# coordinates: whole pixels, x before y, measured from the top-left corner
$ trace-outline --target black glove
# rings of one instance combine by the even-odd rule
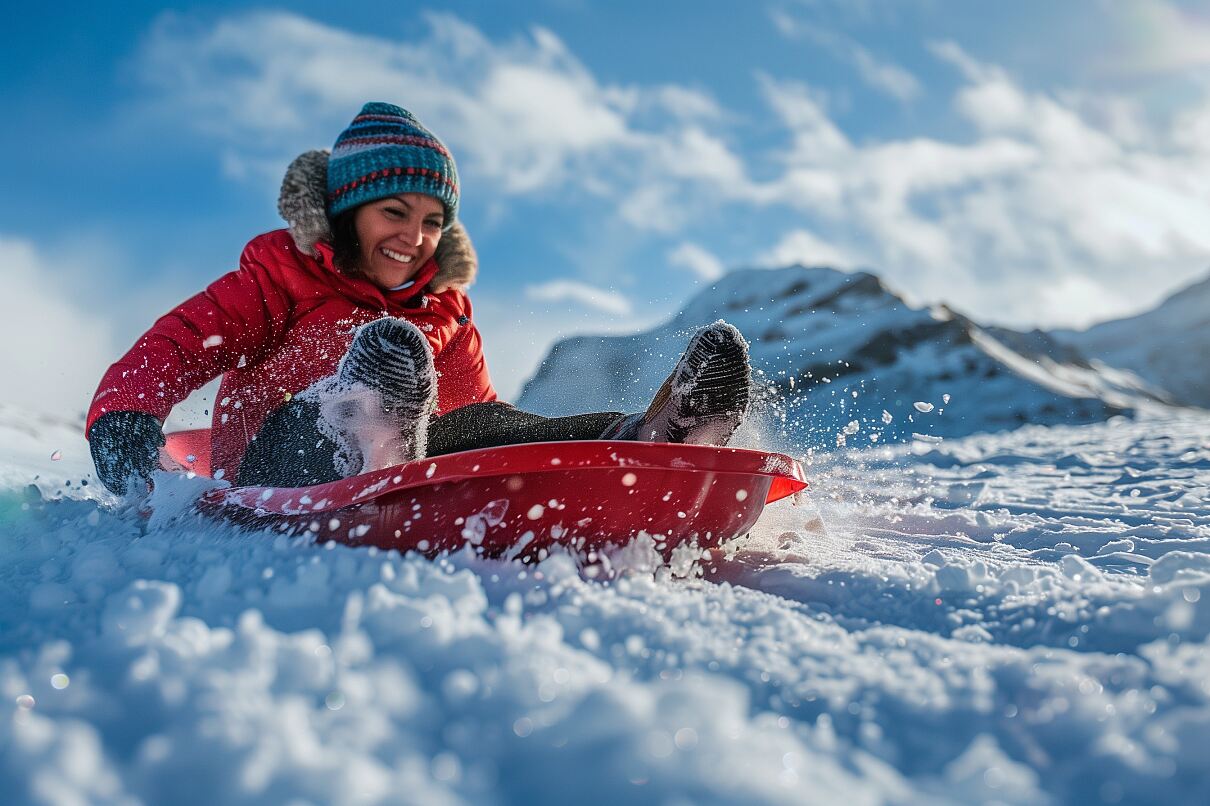
[[[105,487],[116,494],[126,494],[131,476],[147,481],[153,471],[159,467],[159,447],[166,443],[159,420],[146,413],[130,411],[107,412],[95,421],[89,433],[90,448],[97,474]]]

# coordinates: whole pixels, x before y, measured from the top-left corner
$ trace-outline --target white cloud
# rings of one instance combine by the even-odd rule
[[[1078,327],[1092,324],[1107,310],[1129,310],[1133,303],[1117,289],[1107,287],[1096,278],[1077,273],[1064,276],[1040,280],[1030,288],[1020,291],[1034,296],[1038,309],[1038,321],[1069,322]]]
[[[869,85],[886,93],[902,102],[912,101],[921,94],[922,88],[915,76],[901,66],[879,60],[867,50],[853,43],[848,43],[846,49],[862,77]]]
[[[996,67],[987,65],[970,56],[960,45],[950,40],[940,40],[927,43],[927,48],[940,60],[948,62],[957,68],[970,83],[983,83],[1004,75],[1004,71]]]
[[[977,183],[1019,174],[1036,166],[1038,160],[1037,149],[1011,139],[997,137],[978,141],[968,145],[958,145],[924,138],[869,145],[863,148],[851,168],[851,183],[860,191],[871,191],[882,197],[899,197],[958,189]]]
[[[1206,156],[1146,148],[1147,137],[1131,132],[1119,139],[1086,123],[1076,110],[1063,105],[1059,100],[1040,94],[1027,94],[1012,84],[1005,75],[985,69],[978,74],[982,78],[958,94],[956,105],[986,131],[1010,133],[1017,144],[1037,150],[1037,160],[1029,169],[1011,173],[1011,184],[999,189],[1004,204],[1015,206],[1017,226],[1028,236],[1043,230],[1056,230],[1064,249],[1074,248],[1109,266],[1128,260],[1145,262],[1210,252],[1210,233],[1204,225],[1210,212],[1210,181]],[[987,102],[981,111],[970,100],[995,85],[1000,96],[1014,99],[1009,105],[1013,112],[994,121]]]
[[[976,316],[1007,323],[1049,325],[1073,324],[1137,311],[1203,271],[1210,254],[1210,153],[1193,142],[1159,136],[1139,121],[1138,110],[1115,98],[1026,91],[998,66],[983,64],[951,42],[932,46],[938,57],[957,66],[966,81],[953,97],[954,109],[974,126],[974,137],[964,142],[923,137],[854,144],[836,124],[810,86],[766,77],[761,80],[766,97],[791,137],[781,156],[786,174],[751,193],[768,204],[791,206],[810,217],[809,233],[823,241],[862,244],[862,260],[920,298],[947,300]],[[1195,126],[1210,117],[1189,109],[1177,124]],[[1064,289],[1085,288],[1063,308]],[[1040,306],[1037,288],[1058,289]],[[1117,119],[1118,126],[1097,126],[1096,119]],[[1089,283],[1100,284],[1099,294],[1086,290]]]
[[[1030,117],[1030,106],[1023,92],[1002,75],[996,75],[988,79],[976,81],[960,91],[956,99],[956,105],[959,111],[985,133],[1028,131],[1033,122]]]
[[[0,267],[5,279],[0,304],[0,375],[3,380],[3,401],[33,411],[73,417],[86,410],[103,372],[117,356],[112,330],[108,323],[85,308],[69,300],[69,296],[58,289],[72,271],[60,262],[47,260],[28,240],[0,236]]]
[[[961,136],[852,139],[830,113],[825,95],[815,87],[758,73],[755,86],[772,113],[762,123],[785,136],[779,146],[756,149],[743,134],[750,121],[730,121],[704,91],[671,85],[612,85],[597,78],[549,30],[501,43],[449,15],[430,16],[426,35],[405,42],[349,33],[289,14],[260,12],[192,28],[169,16],[152,33],[141,64],[163,90],[164,113],[192,121],[220,139],[230,170],[257,173],[338,130],[365,98],[405,99],[419,117],[448,139],[480,198],[558,192],[562,204],[573,205],[572,191],[610,203],[618,220],[651,237],[710,246],[701,223],[745,212],[791,230],[779,246],[790,259],[849,263],[855,256],[834,245],[846,244],[868,265],[923,299],[945,299],[977,316],[1018,324],[1063,324],[1061,306],[1038,306],[1028,291],[1049,278],[1078,277],[1101,285],[1105,293],[1080,295],[1105,316],[1130,312],[1121,305],[1143,306],[1202,271],[1210,256],[1210,136],[1210,97],[1178,108],[1167,127],[1148,123],[1137,105],[1105,93],[1026,89],[1002,67],[984,63],[952,41],[929,44],[934,56],[956,68],[963,82],[952,98],[953,109],[971,128]],[[906,99],[916,86],[850,40],[827,40],[882,90]],[[630,310],[625,298],[583,285],[577,293],[556,285],[539,291],[612,311]],[[1162,5],[1149,6],[1154,18],[1172,21]],[[1182,42],[1201,41],[1196,25]],[[775,235],[757,231],[767,244]]]
[[[616,207],[622,220],[640,230],[669,235],[674,234],[686,225],[690,218],[685,201],[678,196],[675,185],[665,182],[649,182],[639,186]],[[720,199],[727,198],[720,193]]]
[[[722,110],[714,99],[704,92],[690,88],[673,85],[656,87],[649,95],[652,104],[680,118],[687,120],[716,120],[722,116]]]
[[[718,118],[717,102],[701,90],[673,85],[619,86],[599,82],[551,31],[540,28],[513,42],[495,42],[450,14],[427,15],[428,32],[412,40],[396,41],[379,36],[355,34],[285,12],[258,12],[229,17],[209,27],[189,24],[176,15],[164,15],[155,26],[139,57],[139,70],[160,93],[150,114],[188,121],[233,149],[273,156],[279,165],[302,149],[327,145],[365,99],[399,100],[452,146],[463,176],[495,184],[504,193],[523,194],[570,184],[594,194],[673,176],[714,181],[733,159],[722,145],[693,127],[683,132],[684,122]],[[226,157],[228,167],[257,163],[246,154]],[[684,150],[682,159],[666,162],[659,156]]]
[[[555,280],[545,283],[526,287],[526,296],[533,300],[549,302],[573,301],[585,306],[616,315],[629,315],[631,311],[631,303],[619,293],[571,280]]]
[[[1201,105],[1184,110],[1178,115],[1174,123],[1172,139],[1177,146],[1190,152],[1199,153],[1204,157],[1210,155],[1210,97],[1206,97]]]
[[[730,151],[723,141],[697,127],[691,127],[669,137],[652,140],[653,149],[660,152],[659,161],[668,176],[702,181],[725,189],[729,187],[741,188],[748,183],[742,161]]]
[[[793,137],[793,149],[785,156],[788,163],[815,163],[825,161],[833,162],[844,159],[852,152],[853,147],[848,138],[830,118],[819,100],[806,84],[790,81],[780,81],[763,74],[757,77],[763,97]]]
[[[974,76],[970,84],[959,92],[955,100],[955,107],[986,135],[1012,135],[1038,146],[1054,161],[1091,164],[1115,158],[1120,154],[1120,147],[1111,136],[1086,123],[1076,111],[1047,96],[1023,92],[1003,71],[987,68],[972,72]],[[968,67],[963,71],[972,74]]]
[[[854,40],[833,30],[827,29],[798,20],[782,10],[774,10],[771,14],[775,27],[785,36],[792,39],[805,40],[828,51],[837,59],[851,64],[865,83],[872,88],[905,103],[916,99],[922,92],[920,81],[909,71],[901,66],[878,57]]]
[[[1122,40],[1119,47],[1108,48],[1097,65],[1102,71],[1110,73],[1182,73],[1210,66],[1210,20],[1204,12],[1204,7],[1185,8],[1165,0],[1134,0],[1128,3],[1104,3],[1103,8],[1117,24]]]
[[[544,66],[512,65],[498,65],[487,77],[472,109],[467,109],[464,120],[449,128],[454,131],[476,132],[479,136],[469,135],[472,153],[489,175],[502,179],[510,191],[524,192],[559,180],[577,155],[623,145],[629,137],[625,121],[618,111],[608,106],[590,81],[553,71]]]
[[[724,274],[724,267],[721,261],[713,254],[697,244],[686,242],[682,242],[668,254],[668,260],[672,265],[688,269],[701,279],[708,282],[716,280]]]
[[[1072,90],[1064,90],[1055,94],[1061,103],[1074,111],[1093,128],[1106,134],[1123,146],[1137,148],[1158,148],[1157,132],[1149,120],[1143,103],[1139,98],[1127,95],[1103,92],[1091,92]]]
[[[818,266],[825,266],[842,269],[853,268],[861,262],[853,257],[847,250],[839,248],[822,240],[812,232],[802,229],[797,229],[785,234],[778,243],[769,250],[758,257],[758,263],[763,266],[780,267],[797,264],[809,267]]]

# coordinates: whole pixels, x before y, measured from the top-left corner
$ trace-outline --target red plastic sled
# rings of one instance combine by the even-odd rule
[[[318,540],[434,554],[472,544],[487,556],[535,556],[558,542],[589,551],[611,544],[626,543],[641,531],[651,535],[665,555],[686,542],[708,549],[749,531],[767,504],[807,488],[801,464],[787,456],[743,449],[619,441],[572,441],[495,447],[428,458],[330,483],[301,488],[238,487],[208,492],[199,503],[203,511],[236,521],[297,534],[312,532]],[[210,475],[208,429],[168,433],[164,465]]]

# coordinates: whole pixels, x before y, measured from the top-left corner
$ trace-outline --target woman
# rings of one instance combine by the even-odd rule
[[[217,477],[251,485],[296,486],[326,482],[429,455],[521,442],[601,438],[725,444],[745,414],[751,393],[747,346],[737,330],[721,321],[699,331],[646,412],[625,416],[614,411],[545,419],[500,402],[491,384],[466,289],[478,269],[474,251],[457,218],[460,189],[455,164],[447,148],[409,113],[393,104],[369,103],[337,139],[329,158],[323,151],[303,154],[288,169],[278,207],[290,228],[259,235],[244,248],[239,267],[159,319],[103,377],[85,424],[99,478],[115,494],[144,484],[158,464],[158,448],[165,443],[161,425],[173,406],[216,376],[223,376],[213,415],[211,463]]]

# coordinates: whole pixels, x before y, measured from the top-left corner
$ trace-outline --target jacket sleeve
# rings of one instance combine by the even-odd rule
[[[472,403],[496,401],[498,396],[492,384],[482,348],[482,337],[471,317],[471,306],[468,298],[458,292],[462,296],[464,320],[455,335],[435,359],[435,367],[439,374],[438,389],[438,412],[442,414]]]
[[[259,362],[281,343],[290,308],[289,298],[275,274],[264,264],[265,248],[254,241],[242,253],[239,270],[228,273],[160,318],[104,375],[91,404],[86,423],[85,434],[99,416],[110,411],[137,411],[150,414],[163,421],[177,403],[217,376],[242,364]]]

